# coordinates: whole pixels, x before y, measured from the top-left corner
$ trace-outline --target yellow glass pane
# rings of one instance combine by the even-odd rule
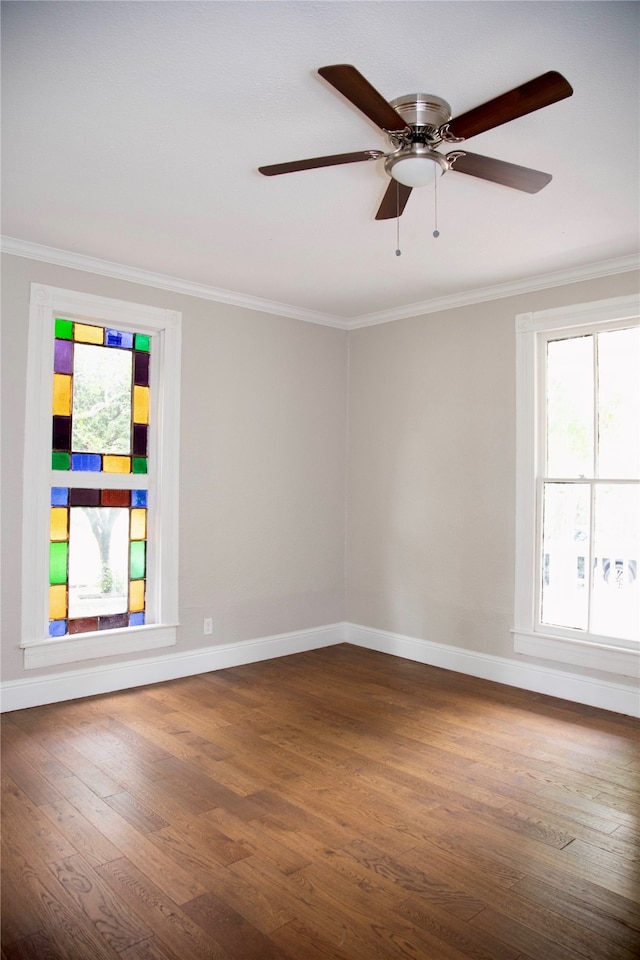
[[[145,600],[145,581],[143,580],[130,581],[129,608],[130,612],[140,612],[144,610]]]
[[[142,540],[146,538],[146,509],[137,509],[135,508],[131,510],[131,519],[130,540]]]
[[[53,414],[60,416],[71,416],[72,377],[70,375],[54,373],[53,378]]]
[[[50,512],[50,541],[66,541],[68,538],[67,513],[67,509],[63,507],[53,507]]]
[[[149,424],[149,387],[135,385],[134,387],[133,404],[133,419],[134,423]]]
[[[74,328],[74,340],[82,342],[96,344],[104,344],[104,332],[103,328],[94,326],[75,323]]]
[[[103,455],[103,471],[107,473],[112,473],[127,474],[131,472],[131,457],[112,455]]]
[[[49,587],[49,620],[56,620],[65,619],[67,615],[67,590],[66,585],[54,585]]]

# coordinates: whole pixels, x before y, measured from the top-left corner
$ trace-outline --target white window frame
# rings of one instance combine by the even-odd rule
[[[26,670],[175,645],[178,625],[178,520],[181,314],[177,311],[138,304],[32,283],[30,299],[23,489],[22,618],[21,646]],[[54,334],[54,319],[60,317],[147,334],[151,337],[152,374],[149,467],[147,476],[51,470],[51,435]],[[146,593],[148,622],[142,626],[91,632],[56,638],[48,637],[48,563],[50,486],[151,489],[148,521],[150,544]]]
[[[640,651],[636,642],[541,625],[537,622],[539,569],[537,548],[541,522],[537,508],[537,475],[540,447],[544,426],[542,419],[545,346],[550,333],[565,333],[570,336],[630,325],[630,321],[637,323],[640,312],[640,296],[634,295],[516,315],[516,502],[515,535],[516,539],[514,621],[513,633],[515,653],[621,675],[638,677],[640,670]]]

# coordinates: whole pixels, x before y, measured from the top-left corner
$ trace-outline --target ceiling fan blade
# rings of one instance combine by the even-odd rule
[[[490,181],[532,194],[538,192],[551,181],[553,175],[533,169],[476,154],[464,152],[457,156],[455,152],[447,157],[450,161],[452,170]]]
[[[448,132],[457,138],[466,139],[549,105],[572,95],[573,89],[564,77],[556,71],[550,71],[451,120],[447,126]]]
[[[385,155],[382,151],[372,150],[363,151],[313,158],[259,167],[259,172],[266,176],[271,176],[304,170],[364,161],[375,160]]]
[[[413,189],[393,179],[391,179],[375,218],[377,220],[392,219],[402,214]]]
[[[319,68],[318,73],[370,119],[383,130],[402,131],[407,127],[407,123],[357,69],[349,64],[337,64]]]

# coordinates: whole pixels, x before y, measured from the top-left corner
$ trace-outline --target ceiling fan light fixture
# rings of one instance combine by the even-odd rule
[[[414,143],[387,157],[385,161],[385,169],[391,177],[406,186],[414,188],[432,183],[438,174],[444,173],[448,168],[448,162],[444,156],[420,144]]]

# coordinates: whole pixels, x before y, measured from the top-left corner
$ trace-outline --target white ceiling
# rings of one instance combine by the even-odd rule
[[[335,2],[94,2],[3,2],[3,235],[125,265],[265,301],[273,301],[338,323],[487,288],[629,259],[638,251],[639,79],[638,2],[407,2],[403,0]],[[396,221],[373,220],[388,182],[382,160],[264,178],[257,166],[319,155],[389,147],[384,135],[316,73],[318,66],[353,63],[387,99],[417,91],[437,94],[450,102],[454,116],[549,70],[559,70],[574,87],[574,96],[467,141],[472,151],[553,173],[553,182],[539,194],[529,195],[451,171],[438,183],[438,239],[434,239],[433,188],[414,190],[400,223],[401,258],[396,256]]]

